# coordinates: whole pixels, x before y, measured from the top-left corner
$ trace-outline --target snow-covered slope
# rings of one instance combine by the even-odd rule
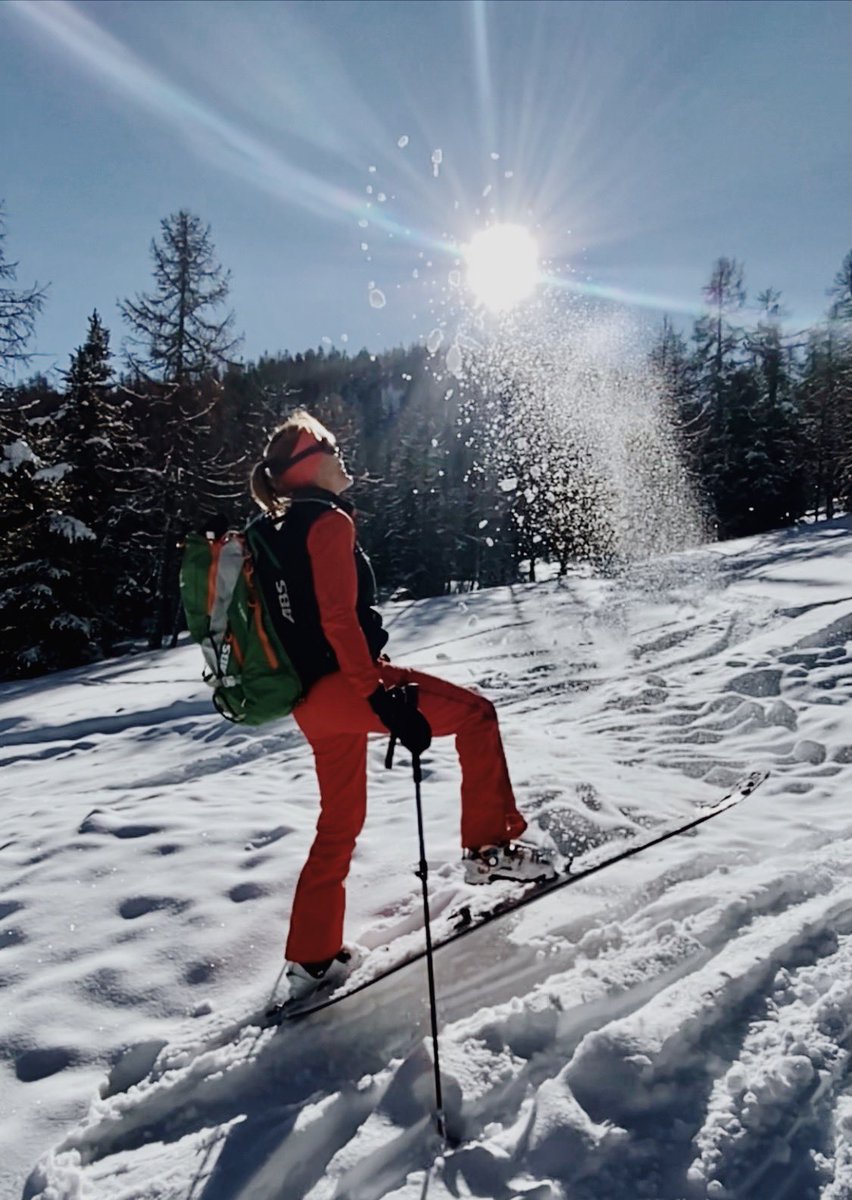
[[[275,988],[293,885],[311,838],[317,803],[310,755],[292,722],[259,733],[232,728],[211,712],[194,647],[106,663],[93,669],[0,690],[3,800],[0,835],[2,1196],[112,1200],[368,1200],[477,1195],[585,1200],[852,1197],[852,1088],[847,1047],[852,1019],[852,520],[842,520],[680,555],[614,582],[587,576],[388,609],[395,658],[485,689],[498,705],[519,800],[541,836],[574,855],[690,814],[750,767],[770,767],[772,778],[737,810],[442,951],[437,966],[447,1110],[462,1145],[443,1157],[433,1137],[424,973],[419,966],[302,1024],[263,1032],[252,1022]],[[371,811],[350,878],[348,932],[367,947],[418,934],[420,923],[412,785],[404,765],[385,773],[380,740],[371,753]],[[439,914],[465,895],[458,865],[457,771],[451,743],[439,742],[430,754],[423,788],[434,911]]]

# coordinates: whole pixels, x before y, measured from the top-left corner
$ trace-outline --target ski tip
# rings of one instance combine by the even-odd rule
[[[770,775],[769,769],[758,769],[751,772],[738,783],[735,790],[745,795],[748,795],[764,782]]]
[[[770,771],[765,769],[757,769],[740,778],[724,795],[715,801],[701,806],[702,810],[709,813],[723,811],[735,805],[752,794],[770,775]]]

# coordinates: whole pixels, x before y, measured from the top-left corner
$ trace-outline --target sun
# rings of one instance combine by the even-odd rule
[[[475,234],[466,248],[467,282],[479,302],[492,311],[502,311],[511,308],[530,295],[539,279],[538,248],[533,237],[525,227],[513,224],[496,224]]]

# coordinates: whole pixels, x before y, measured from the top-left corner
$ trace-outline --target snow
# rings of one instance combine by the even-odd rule
[[[395,606],[386,613],[395,658],[484,690],[498,705],[511,771],[533,834],[568,856],[590,854],[692,814],[750,768],[770,768],[770,780],[733,811],[490,926],[435,958],[446,1110],[460,1146],[443,1150],[432,1131],[432,1068],[423,970],[418,965],[299,1025],[263,1031],[256,1022],[276,990],[292,889],[311,838],[318,804],[310,754],[292,720],[254,731],[231,727],[212,712],[196,646],[133,656],[0,689],[0,864],[2,1200],[125,1200],[196,1198],[435,1200],[468,1195],[559,1200],[846,1199],[852,1194],[852,1095],[849,1090],[852,1013],[852,670],[852,518],[681,553],[609,579],[581,570],[548,582]],[[348,881],[348,934],[366,948],[417,946],[422,935],[412,786],[402,755],[393,773],[383,770],[384,741],[370,746],[370,813]],[[433,916],[440,925],[458,904],[482,898],[459,879],[457,767],[451,742],[438,740],[428,755],[423,786]]]
[[[458,378],[461,378],[463,367],[463,359],[461,349],[458,343],[453,343],[449,349],[446,356],[446,367],[448,372]]]
[[[51,532],[62,537],[71,542],[95,540],[96,536],[92,530],[83,522],[76,518],[60,512],[52,512],[49,517],[49,527]]]
[[[63,462],[46,467],[40,468],[33,473],[33,479],[37,481],[41,481],[49,483],[58,483],[64,480],[74,469],[70,464]]]
[[[25,463],[31,463],[36,464],[40,461],[26,442],[21,439],[17,439],[12,442],[5,444],[2,448],[3,455],[0,461],[0,474],[10,475],[16,471]]]
[[[369,302],[371,307],[378,309],[385,307],[386,303],[386,297],[383,291],[376,287],[374,287],[369,290]]]

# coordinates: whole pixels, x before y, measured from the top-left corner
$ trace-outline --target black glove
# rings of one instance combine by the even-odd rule
[[[416,690],[405,686],[396,686],[388,688],[381,685],[367,699],[376,714],[393,736],[408,749],[413,756],[418,757],[431,745],[432,732],[429,723],[417,707]]]

